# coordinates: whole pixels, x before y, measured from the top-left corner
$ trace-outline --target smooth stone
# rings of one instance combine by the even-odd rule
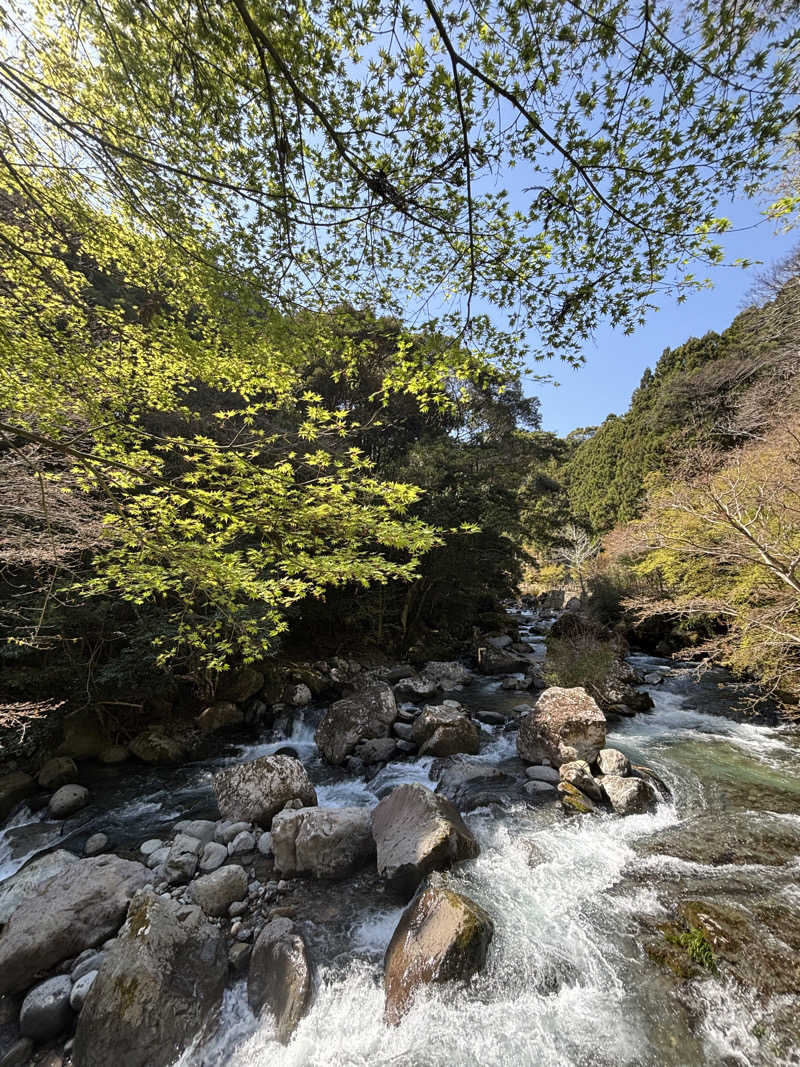
[[[106,850],[109,840],[106,834],[99,832],[90,836],[87,840],[84,847],[84,855],[89,857],[98,855]]]
[[[42,1043],[55,1037],[64,1031],[72,1022],[72,1014],[70,1006],[71,982],[68,976],[62,975],[47,980],[32,988],[24,999],[21,1007],[19,1022],[20,1032],[23,1037],[29,1037],[37,1043]]]
[[[164,864],[169,856],[170,850],[168,846],[163,846],[151,853],[147,858],[147,867],[152,870],[154,870]]]
[[[308,1012],[312,995],[312,968],[306,945],[302,937],[294,929],[290,919],[278,918],[266,924],[256,940],[251,953],[247,985],[248,1000],[253,1013],[259,1015],[266,1007],[274,1017],[278,1040],[287,1044],[300,1019]]]
[[[227,846],[237,835],[243,831],[247,831],[252,829],[252,823],[243,821],[223,821],[216,824],[215,837],[216,841]]]
[[[256,840],[254,834],[248,830],[240,832],[228,845],[228,854],[232,855],[250,852],[254,851],[256,847]]]
[[[525,772],[526,776],[530,779],[541,781],[556,786],[561,779],[559,771],[554,768],[547,766],[529,766]]]
[[[97,976],[98,970],[90,970],[83,974],[80,978],[76,980],[72,988],[69,999],[69,1004],[73,1011],[80,1012],[91,987]]]
[[[216,828],[216,822],[209,820],[192,820],[184,823],[181,828],[182,833],[198,840],[204,845],[214,840]]]
[[[190,886],[190,896],[202,909],[206,915],[219,917],[226,914],[231,904],[246,897],[248,885],[247,873],[240,865],[229,864],[213,872],[195,879]]]
[[[74,965],[70,973],[70,977],[73,983],[91,971],[98,971],[105,957],[105,953],[92,950],[87,950],[87,952],[82,953]]]
[[[163,841],[159,839],[149,839],[140,845],[139,850],[140,853],[145,856],[149,856],[159,849],[165,846],[164,845]]]
[[[257,843],[257,848],[260,853],[265,856],[269,856],[273,852],[272,841],[272,836],[270,832],[264,832],[259,837]]]
[[[204,847],[199,863],[199,869],[204,873],[209,873],[218,869],[226,860],[228,856],[228,851],[226,846],[210,840]]]
[[[66,818],[83,808],[89,803],[89,790],[79,785],[72,784],[63,786],[56,791],[50,799],[48,806],[50,815],[55,818]]]

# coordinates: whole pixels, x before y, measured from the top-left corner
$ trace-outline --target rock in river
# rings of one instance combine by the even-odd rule
[[[384,959],[385,1007],[386,1022],[397,1024],[410,1006],[418,989],[425,984],[467,980],[484,966],[489,944],[493,935],[493,923],[485,911],[465,896],[434,884],[423,888],[404,912],[388,946]]]
[[[447,868],[459,861],[477,856],[479,851],[477,842],[452,803],[419,784],[406,784],[398,787],[378,804],[372,814],[372,831],[376,842],[378,873],[398,892],[411,895],[428,872]]]
[[[71,1024],[73,1018],[70,1003],[72,984],[68,976],[62,975],[47,980],[31,989],[23,1001],[20,1013],[20,1031],[22,1036],[31,1038],[39,1044],[56,1037]]]
[[[312,968],[305,943],[288,918],[275,918],[262,929],[253,947],[247,982],[248,1000],[255,1015],[267,1008],[275,1018],[278,1041],[286,1043],[310,1005],[312,992]]]
[[[191,883],[190,892],[192,898],[202,909],[207,916],[221,916],[226,915],[231,904],[246,898],[248,886],[248,877],[244,868],[236,864],[230,864],[198,878]]]
[[[274,854],[276,870],[283,876],[289,878],[302,874],[310,874],[318,878],[344,878],[375,856],[375,844],[371,830],[371,814],[368,808],[354,807],[331,809],[312,807],[282,811],[273,819],[271,845]]]
[[[73,1061],[77,1067],[168,1067],[201,1030],[213,1023],[223,992],[227,971],[227,955],[224,933],[205,918],[200,908],[142,891],[133,898],[125,925],[109,951],[91,987],[79,1017]]]
[[[325,713],[316,730],[315,739],[320,752],[329,763],[340,765],[352,753],[360,742],[388,736],[397,715],[397,707],[394,694],[390,686],[383,682],[378,682],[347,698],[334,702]]]
[[[103,855],[66,866],[42,884],[16,907],[0,937],[0,993],[21,991],[28,987],[38,974],[50,970],[67,958],[74,957],[87,948],[97,945],[114,935],[123,921],[130,900],[134,893],[152,879],[152,875],[143,865],[111,855]]]
[[[475,755],[479,752],[480,730],[459,705],[442,704],[437,706],[428,704],[412,725],[411,739],[420,746],[420,756],[430,755],[441,757],[462,753]]]
[[[313,786],[302,764],[294,757],[274,755],[262,757],[256,760],[232,766],[214,775],[213,784],[222,818],[229,820],[247,820],[268,829],[275,814],[282,809],[287,802],[297,799],[305,806],[317,805],[317,797]]]
[[[606,775],[602,780],[602,787],[611,804],[614,812],[620,815],[641,814],[650,810],[654,805],[656,798],[654,789],[646,782],[639,778],[626,778],[616,775]]]
[[[521,719],[517,740],[517,747],[520,757],[536,764],[545,760],[557,767],[574,760],[584,760],[591,764],[605,744],[606,719],[604,715],[592,697],[582,688],[551,687],[541,693],[530,714]]]

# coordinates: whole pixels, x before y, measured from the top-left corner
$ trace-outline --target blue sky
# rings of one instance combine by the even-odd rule
[[[693,336],[701,336],[710,330],[723,330],[747,302],[746,297],[763,265],[747,269],[723,266],[708,271],[714,287],[691,295],[679,306],[673,297],[656,300],[661,310],[650,315],[647,324],[630,337],[606,327],[599,330],[594,342],[585,349],[586,364],[576,370],[556,360],[542,362],[534,369],[550,374],[560,383],[559,387],[532,381],[526,382],[526,392],[541,398],[543,428],[563,435],[577,427],[599,424],[609,413],[624,413],[645,368],[654,366],[665,347],[673,348]],[[745,202],[722,210],[736,227],[751,227],[727,233],[719,239],[729,261],[741,257],[760,260],[765,266],[783,258],[800,242],[800,229],[787,233],[776,233],[774,224],[766,221],[752,228],[761,218],[759,204]]]

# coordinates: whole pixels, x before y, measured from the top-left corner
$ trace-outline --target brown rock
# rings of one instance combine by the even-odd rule
[[[484,966],[489,944],[493,935],[493,924],[487,913],[467,897],[434,884],[423,889],[414,899],[403,914],[387,949],[384,960],[385,1018],[388,1023],[397,1024],[410,1006],[418,989],[425,984],[467,980]]]

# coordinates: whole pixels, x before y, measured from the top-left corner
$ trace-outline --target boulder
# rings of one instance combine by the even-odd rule
[[[307,948],[303,939],[294,929],[291,920],[277,917],[263,927],[255,942],[250,959],[247,984],[248,1000],[252,1011],[258,1016],[265,1008],[274,1016],[278,1040],[286,1044],[310,1005],[312,993],[312,970]]]
[[[318,878],[336,879],[346,877],[375,856],[375,844],[371,830],[371,812],[364,807],[350,807],[331,809],[313,807],[279,812],[273,819],[271,844],[277,872],[285,877],[294,877],[299,874],[310,874]]]
[[[582,688],[551,687],[541,693],[530,714],[521,719],[517,740],[517,749],[521,758],[533,763],[539,763],[546,760],[556,767],[574,760],[584,760],[591,764],[605,744],[606,721],[604,715],[592,697]]]
[[[604,796],[601,786],[593,777],[588,763],[582,760],[577,760],[562,764],[560,770],[560,779],[571,784],[582,793],[596,801],[602,801]]]
[[[477,649],[477,667],[480,672],[487,675],[513,674],[524,671],[530,665],[529,660],[516,654],[487,645]]]
[[[243,703],[255,695],[264,687],[265,678],[262,672],[251,666],[244,666],[236,670],[230,670],[221,675],[217,684],[216,695],[217,700],[226,703]]]
[[[366,765],[389,762],[396,753],[396,743],[393,737],[383,737],[360,742],[354,750],[354,755]]]
[[[394,695],[389,685],[383,682],[377,682],[350,697],[334,702],[325,713],[316,730],[315,739],[321,755],[330,763],[338,765],[343,763],[360,742],[389,736],[393,724],[397,716],[397,707]]]
[[[77,856],[70,852],[60,849],[34,858],[14,874],[0,883],[0,926],[5,925],[18,906],[30,895],[38,893],[38,887],[61,872],[70,865],[80,862]]]
[[[582,814],[593,813],[597,810],[592,800],[569,782],[561,781],[557,787],[562,804],[566,809],[576,811]]]
[[[64,785],[56,791],[50,799],[48,806],[49,814],[54,818],[66,818],[78,811],[89,803],[89,790],[79,785]]]
[[[438,683],[429,678],[411,677],[402,680],[394,686],[394,695],[401,700],[417,703],[434,696],[438,688]]]
[[[68,865],[37,887],[36,892],[26,896],[10,917],[0,937],[0,993],[18,992],[28,987],[39,973],[49,971],[64,960],[74,957],[87,948],[97,946],[114,935],[123,921],[130,900],[134,893],[153,878],[142,864],[125,860],[113,855],[104,855]]]
[[[228,701],[221,701],[205,708],[199,715],[196,721],[201,734],[209,734],[223,729],[240,725],[244,722],[244,715],[242,711],[235,703]]]
[[[185,820],[178,823],[174,827],[175,833],[181,833],[198,840],[204,845],[214,840],[217,825],[215,821],[204,819],[197,819],[193,820]]]
[[[62,975],[47,980],[31,989],[23,1000],[20,1012],[19,1026],[21,1035],[32,1039],[37,1043],[43,1043],[57,1036],[70,1026],[73,1018],[70,1003],[72,984],[68,976]]]
[[[425,664],[422,673],[422,678],[435,684],[441,688],[443,684],[447,688],[451,688],[457,685],[469,685],[473,678],[472,672],[464,665],[457,661],[431,661]]]
[[[4,821],[11,813],[15,807],[35,791],[35,782],[31,776],[21,771],[14,771],[0,777],[0,820]]]
[[[187,751],[186,744],[173,736],[167,734],[161,727],[151,727],[141,732],[130,742],[129,749],[136,757],[149,764],[162,764],[166,765],[178,763],[183,759]]]
[[[460,707],[442,704],[437,706],[426,705],[421,715],[417,717],[412,726],[411,739],[420,746],[420,755],[429,755],[441,757],[462,753],[477,755],[479,748],[480,731]]]
[[[417,991],[422,985],[455,981],[463,982],[482,969],[493,934],[493,923],[485,911],[467,897],[437,885],[431,885],[422,889],[404,912],[387,948],[384,961],[385,1017],[389,1024],[397,1024],[410,1006]]]
[[[378,804],[372,814],[372,830],[376,844],[378,873],[398,892],[411,895],[428,872],[447,868],[459,861],[477,856],[479,851],[477,842],[452,803],[419,784],[406,784],[398,787]]]
[[[221,815],[227,820],[246,820],[269,829],[273,816],[284,807],[287,802],[298,798],[304,806],[316,805],[317,797],[313,786],[302,764],[291,756],[275,755],[264,757],[228,768],[214,775],[213,784]]]
[[[194,875],[197,869],[200,854],[203,847],[201,842],[196,838],[180,833],[175,837],[164,862],[163,873],[165,880],[172,885],[186,884]]]
[[[39,786],[46,791],[55,791],[61,786],[78,782],[78,770],[73,758],[63,756],[52,758],[45,763],[40,770],[37,779]]]
[[[436,793],[452,801],[460,811],[468,812],[492,804],[506,805],[522,798],[515,778],[493,764],[477,762],[456,757],[445,761],[433,771],[438,779]]]
[[[205,1028],[213,1025],[223,992],[227,973],[227,957],[224,933],[205,918],[200,908],[142,891],[133,898],[125,925],[109,951],[88,993],[79,1018],[72,1060],[77,1067],[163,1067],[173,1063],[186,1046]]]
[[[596,762],[598,769],[602,775],[608,775],[624,777],[630,774],[631,766],[628,757],[618,750],[611,748],[605,748],[600,751],[597,757]]]
[[[190,894],[194,902],[198,904],[206,915],[219,917],[227,914],[231,903],[242,900],[247,896],[248,884],[247,872],[240,865],[232,864],[220,868],[213,872],[198,878],[191,883]]]
[[[307,706],[311,701],[313,695],[310,688],[305,683],[299,683],[288,686],[283,696],[284,701],[294,707],[300,707]]]
[[[108,740],[94,710],[90,708],[85,708],[65,716],[63,723],[64,739],[58,749],[58,754],[79,759],[89,759],[96,758],[108,745]]]
[[[602,787],[615,813],[620,815],[639,814],[645,813],[651,809],[655,802],[655,793],[652,787],[641,778],[626,778],[616,775],[605,775],[602,780]]]

